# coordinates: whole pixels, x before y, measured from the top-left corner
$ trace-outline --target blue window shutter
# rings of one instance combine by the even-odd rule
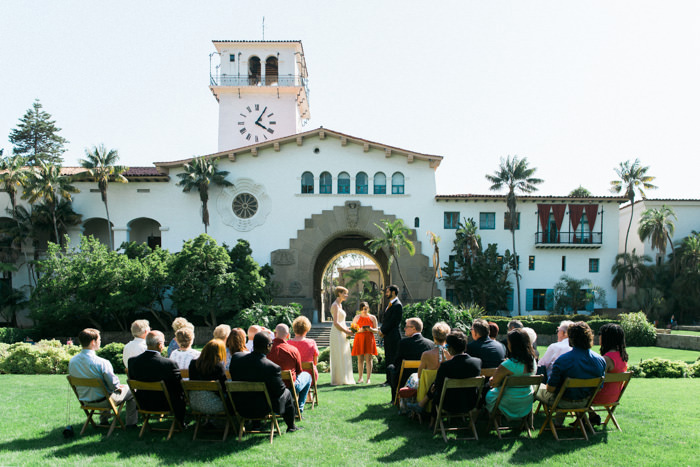
[[[586,311],[593,312],[594,310],[594,298],[592,297],[591,299],[587,301],[585,307]],[[586,292],[591,292],[592,295],[593,293],[594,292],[589,291]]]
[[[510,291],[507,295],[506,299],[507,297],[506,309],[509,311],[513,311],[514,306],[513,301],[514,297],[513,296],[513,291]]]
[[[545,310],[548,311],[552,311],[553,309],[553,289],[547,289],[546,293],[545,302]]]
[[[532,311],[533,309],[533,289],[526,289],[526,311]]]

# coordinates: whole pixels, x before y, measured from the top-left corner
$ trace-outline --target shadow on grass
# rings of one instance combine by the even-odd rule
[[[369,420],[384,421],[386,426],[384,430],[370,438],[370,442],[386,445],[388,440],[394,440],[395,449],[391,452],[376,458],[377,462],[398,462],[415,460],[439,454],[447,454],[447,460],[461,462],[481,459],[499,452],[508,457],[503,461],[515,464],[535,463],[545,461],[553,456],[570,454],[579,449],[584,449],[596,444],[607,443],[607,431],[594,435],[589,435],[589,441],[581,440],[564,440],[557,442],[550,433],[545,433],[540,437],[536,436],[544,419],[536,418],[533,439],[528,438],[526,432],[516,433],[506,432],[507,439],[499,440],[495,432],[488,432],[486,411],[482,413],[476,423],[479,440],[460,440],[450,439],[448,443],[444,442],[439,431],[433,436],[433,428],[429,428],[425,417],[422,425],[404,415],[399,415],[397,407],[388,407],[383,404],[368,405],[364,412],[349,420],[351,423]],[[559,438],[570,436],[568,430],[562,430]]]

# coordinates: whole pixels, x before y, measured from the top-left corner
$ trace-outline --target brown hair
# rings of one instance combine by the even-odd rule
[[[493,339],[496,339],[498,335],[499,331],[499,327],[496,323],[492,322],[488,322],[489,328],[489,337]]]
[[[180,347],[187,348],[192,344],[194,337],[194,333],[192,329],[188,327],[183,328],[179,329],[175,332],[175,339],[177,343]]]
[[[585,349],[590,349],[593,345],[594,335],[588,324],[582,321],[579,321],[569,326],[567,330],[570,346]]]
[[[293,321],[292,326],[295,336],[300,336],[306,334],[311,328],[311,322],[307,317],[303,316],[299,316]]]
[[[89,347],[92,341],[96,340],[100,337],[100,333],[97,329],[91,328],[87,328],[79,332],[78,339],[82,347],[85,348]]]
[[[243,351],[247,351],[246,345],[246,333],[240,328],[235,328],[231,330],[231,331],[226,341],[226,346],[231,354]]]
[[[347,293],[349,292],[347,288],[340,286],[339,286],[335,288],[335,296],[337,297],[342,293]]]
[[[444,344],[447,336],[451,330],[448,324],[442,321],[435,324],[432,329],[432,335],[435,342],[440,344]]]
[[[510,358],[525,365],[527,372],[530,373],[534,370],[535,354],[534,350],[532,346],[529,334],[523,328],[516,328],[507,333],[507,339],[510,346]]]
[[[212,339],[203,348],[199,357],[195,361],[195,366],[200,373],[205,376],[213,373],[216,366],[226,360],[226,348],[224,342],[219,339]]]
[[[472,328],[478,336],[483,337],[489,337],[489,327],[488,322],[482,319],[475,319],[472,324]]]

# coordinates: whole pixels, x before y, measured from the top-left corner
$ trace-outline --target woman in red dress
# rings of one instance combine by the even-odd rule
[[[362,383],[363,367],[363,362],[366,362],[367,374],[367,384],[370,384],[370,379],[372,371],[372,357],[377,354],[377,349],[374,335],[378,330],[377,318],[373,315],[369,314],[369,304],[364,301],[360,303],[360,313],[355,316],[351,325],[352,328],[360,328],[355,335],[352,350],[352,356],[358,356],[358,374],[359,372],[358,384]]]

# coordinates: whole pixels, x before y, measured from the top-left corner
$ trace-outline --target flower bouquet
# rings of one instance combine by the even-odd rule
[[[359,332],[360,330],[360,328],[358,324],[354,322],[352,323],[351,324],[350,329],[355,333]]]

